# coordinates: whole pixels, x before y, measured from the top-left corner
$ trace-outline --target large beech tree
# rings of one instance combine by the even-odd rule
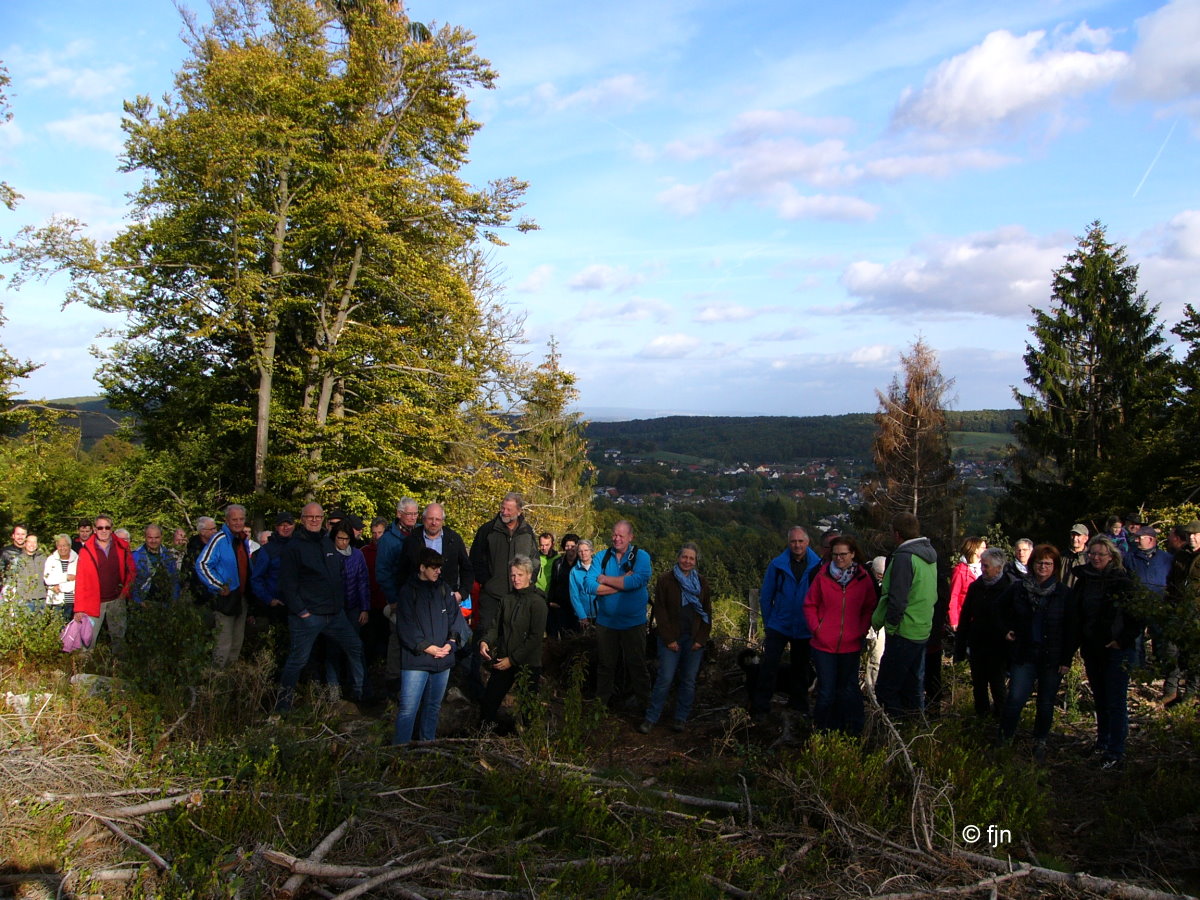
[[[83,239],[78,223],[58,222],[28,235],[26,263],[67,269],[74,277],[73,299],[127,315],[101,376],[114,405],[137,412],[148,450],[171,453],[178,481],[214,499],[246,496],[261,509],[310,497],[342,500],[361,510],[403,493],[432,497],[453,492],[465,514],[495,489],[502,467],[494,432],[502,426],[488,395],[512,375],[505,341],[512,327],[493,298],[480,246],[511,222],[525,185],[510,178],[474,188],[459,176],[478,124],[469,117],[465,91],[492,85],[495,75],[464,30],[448,27],[433,32],[407,19],[402,4],[388,0],[235,0],[214,3],[211,25],[188,21],[190,56],[177,76],[174,93],[158,104],[144,97],[126,104],[124,170],[145,175],[132,201],[133,223],[106,247]]]

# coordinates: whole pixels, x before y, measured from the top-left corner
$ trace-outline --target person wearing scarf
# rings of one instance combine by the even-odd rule
[[[811,633],[811,659],[817,675],[817,693],[813,724],[819,730],[837,730],[856,735],[861,732],[864,720],[863,699],[859,683],[859,664],[865,638],[880,597],[879,589],[854,538],[842,535],[830,545],[830,560],[822,565],[807,593],[803,610]]]
[[[999,600],[1000,627],[1007,645],[1010,674],[1010,682],[999,725],[999,744],[1007,744],[1014,737],[1023,707],[1036,687],[1038,693],[1034,729],[1034,757],[1040,762],[1044,760],[1059,684],[1069,668],[1079,640],[1075,606],[1071,598],[1071,591],[1057,576],[1061,558],[1060,552],[1053,545],[1043,544],[1034,548],[1028,564],[1030,575],[1010,586]]]
[[[955,663],[969,660],[976,716],[1000,718],[1006,700],[1005,677],[1007,666],[1007,646],[999,619],[999,601],[1014,580],[1008,575],[1005,553],[995,546],[984,551],[981,558],[982,573],[970,586],[961,610],[954,655]]]
[[[682,545],[672,571],[661,576],[656,584],[652,608],[657,646],[658,672],[644,720],[638,727],[639,732],[648,734],[663,713],[672,684],[678,679],[674,712],[671,728],[676,732],[683,732],[694,701],[696,679],[703,658],[704,646],[711,632],[712,610],[710,590],[707,582],[696,570],[700,553],[696,544],[689,542]]]

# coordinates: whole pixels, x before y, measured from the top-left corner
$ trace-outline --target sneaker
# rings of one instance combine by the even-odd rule
[[[677,733],[681,733],[685,731],[685,723],[680,720],[675,720],[671,722],[670,727],[671,731]]]
[[[647,720],[643,720],[640,724],[635,727],[637,731],[642,734],[649,734],[653,727],[653,723]]]
[[[1123,758],[1114,756],[1106,756],[1102,762],[1100,768],[1104,771],[1120,771],[1123,767]]]

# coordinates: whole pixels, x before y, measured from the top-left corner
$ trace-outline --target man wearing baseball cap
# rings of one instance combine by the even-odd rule
[[[1081,523],[1076,523],[1070,530],[1069,535],[1070,551],[1063,553],[1060,563],[1059,576],[1059,581],[1069,588],[1073,586],[1076,580],[1073,572],[1074,566],[1087,564],[1087,546],[1090,535],[1090,531],[1087,526]]]

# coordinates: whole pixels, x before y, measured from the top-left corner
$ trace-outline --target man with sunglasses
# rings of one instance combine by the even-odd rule
[[[86,615],[91,621],[94,640],[107,616],[111,616],[109,631],[115,653],[121,650],[125,634],[125,603],[134,581],[135,569],[128,543],[114,535],[112,518],[101,514],[94,521],[93,533],[83,545],[78,555],[74,619],[81,622]]]

